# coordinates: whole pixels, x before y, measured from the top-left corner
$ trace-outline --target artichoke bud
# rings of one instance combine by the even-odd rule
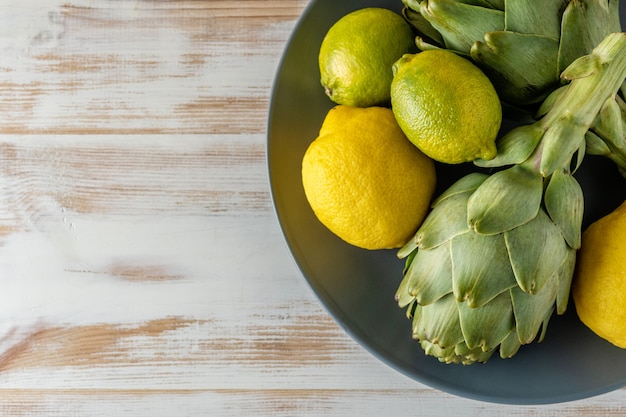
[[[533,215],[519,226],[488,235],[478,233],[467,224],[470,201],[490,186],[491,179],[501,173],[490,175],[472,173],[456,182],[433,203],[433,208],[416,234],[419,238],[399,251],[407,258],[403,279],[395,295],[400,307],[407,308],[407,316],[412,318],[412,334],[427,354],[435,356],[442,362],[467,364],[486,361],[498,348],[502,357],[512,357],[521,346],[543,337],[548,321],[556,307],[561,314],[566,306],[572,270],[570,261],[575,251],[568,246],[559,227],[554,223],[539,202]],[[507,176],[527,176],[530,184],[538,181],[539,198],[541,202],[542,180],[540,176],[524,167],[513,167],[508,174],[506,169],[494,183],[497,190],[499,181],[507,184]],[[519,204],[517,200],[499,208],[508,212]],[[516,192],[523,195],[536,192],[534,184],[530,192],[524,186]],[[516,173],[513,168],[523,170]]]

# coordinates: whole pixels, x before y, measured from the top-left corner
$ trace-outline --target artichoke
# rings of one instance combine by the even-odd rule
[[[403,0],[405,17],[417,30],[416,43],[419,49],[446,48],[472,59],[490,78],[503,101],[519,106],[531,106],[544,100],[550,92],[560,85],[560,73],[578,57],[589,54],[608,34],[621,31],[618,9],[620,0],[410,0]]]
[[[514,356],[522,345],[542,340],[553,312],[563,314],[567,307],[577,250],[580,246],[584,202],[582,190],[572,173],[582,164],[589,142],[598,153],[604,151],[615,160],[626,160],[624,130],[624,108],[620,90],[626,76],[626,33],[609,34],[589,55],[578,58],[562,73],[562,80],[569,82],[551,94],[540,107],[537,122],[512,129],[498,141],[498,157],[488,161],[474,161],[477,166],[496,170],[490,174],[475,171],[460,179],[434,201],[431,211],[413,238],[397,254],[406,260],[403,278],[396,292],[396,299],[412,321],[412,334],[426,352],[443,362],[468,364],[486,361],[496,350],[504,358]]]

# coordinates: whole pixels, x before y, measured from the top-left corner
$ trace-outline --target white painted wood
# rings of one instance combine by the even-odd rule
[[[621,416],[626,389],[565,405],[518,407],[482,403],[448,395],[410,380],[377,360],[347,336],[318,303],[290,258],[271,207],[265,165],[265,130],[271,83],[288,37],[307,0],[190,1],[74,0],[0,0],[0,415],[23,416],[354,416],[441,416]]]

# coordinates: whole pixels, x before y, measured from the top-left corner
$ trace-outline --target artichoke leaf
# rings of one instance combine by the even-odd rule
[[[400,259],[406,258],[411,256],[416,250],[418,248],[418,244],[416,239],[415,236],[405,243],[405,245],[400,248],[397,253],[397,257]],[[411,264],[410,263],[410,259],[407,259],[406,263],[404,264],[407,265]],[[406,266],[405,267],[405,271],[406,270]]]
[[[417,339],[416,332],[415,330],[417,325],[418,325],[422,317],[422,306],[420,306],[416,301],[411,307],[412,310],[410,315],[409,315],[407,310],[407,316],[412,319],[412,334],[413,338]]]
[[[421,249],[430,249],[436,247],[460,234],[469,232],[470,230],[467,224],[467,203],[470,193],[464,193],[462,194],[456,194],[447,198],[441,202],[431,211],[417,231],[414,239]]]
[[[488,3],[489,3],[492,8],[503,11],[505,10],[505,0],[484,0]]]
[[[405,263],[403,270],[403,273],[404,275],[410,266],[415,256],[416,256],[417,250],[416,250],[412,252],[407,255]]]
[[[493,6],[489,1],[485,0],[454,0],[458,3],[461,3],[469,5],[477,6],[485,8],[497,9],[503,11],[504,9],[502,8],[498,9],[498,8]]]
[[[465,303],[459,303],[459,313],[461,328],[467,345],[469,349],[480,348],[484,351],[493,350],[504,340],[515,326],[511,301],[509,293],[505,291],[486,304],[479,308],[471,308]]]
[[[458,309],[456,301],[451,293],[441,299],[437,302],[426,306],[418,306],[413,322],[413,338],[420,340],[427,340],[442,347],[446,347],[453,346],[463,341],[463,335],[460,326]],[[416,313],[419,309],[419,315]]]
[[[415,11],[419,11],[419,5],[422,0],[402,0],[403,5],[406,7],[410,8]]]
[[[563,85],[550,93],[544,100],[535,114],[535,119],[539,119],[544,116],[553,108],[555,103],[561,100],[565,93],[568,89],[568,85]]]
[[[416,36],[415,41],[415,43],[419,51],[435,50],[439,50],[444,48],[441,46],[436,45],[427,41],[424,37],[418,36]]]
[[[513,357],[518,351],[521,346],[515,327],[509,334],[502,342],[500,346],[500,357],[504,359]]]
[[[441,35],[419,12],[419,2],[415,1],[408,1],[402,11],[402,13],[406,20],[416,29],[419,34],[433,42],[437,47],[443,47],[444,41]],[[418,38],[416,38],[416,43],[419,49],[419,44],[417,41]]]
[[[399,300],[413,298],[422,306],[434,303],[446,295],[452,292],[452,265],[449,244],[445,244],[430,250],[418,250],[416,255],[408,269],[406,274],[399,288],[396,296]]]
[[[550,308],[546,313],[546,315],[542,323],[541,332],[538,339],[537,340],[538,342],[542,342],[547,334],[547,330],[549,322],[553,312],[554,312],[554,308]]]
[[[585,134],[586,150],[587,153],[593,155],[607,156],[612,153],[605,141],[597,135],[591,131],[589,131]]]
[[[557,56],[559,44],[555,39],[545,36],[503,31],[484,32],[484,40],[479,40],[471,47],[470,55],[489,77],[504,101],[515,103],[519,105],[536,103],[544,99],[559,82],[557,67]]]
[[[396,291],[395,296],[395,300],[397,301],[399,308],[404,308],[408,306],[415,301],[415,296],[409,293],[408,288],[409,283],[411,279],[411,276],[405,275],[402,280]]]
[[[470,364],[478,362],[483,363],[487,361],[492,355],[495,350],[484,351],[480,348],[476,348],[472,349],[468,347],[466,343],[459,343],[455,348],[455,352],[458,357],[462,358],[461,363],[466,364]]]
[[[505,11],[505,30],[515,32],[548,36],[556,40],[560,39],[561,25],[561,18],[564,10],[570,0],[507,0]]]
[[[586,140],[584,136],[582,141],[581,139],[580,145],[576,153],[577,157],[576,159],[576,163],[572,168],[572,172],[574,173],[579,169],[582,164],[583,161],[586,154]]]
[[[545,191],[544,200],[547,212],[554,222],[559,228],[568,245],[574,249],[580,248],[581,240],[581,231],[584,208],[584,198],[582,189],[576,179],[570,174],[562,170],[557,170],[553,174]]]
[[[486,168],[499,167],[510,165],[519,164],[528,159],[536,148],[543,135],[543,131],[537,124],[521,125],[513,129],[498,140],[497,145],[498,151],[496,157],[490,160],[486,160],[478,159],[474,161],[475,165]]]
[[[552,313],[558,286],[557,280],[553,279],[538,292],[535,294],[530,294],[523,291],[517,286],[513,287],[510,291],[517,331],[520,343],[525,344],[531,343],[536,337],[548,314]]]
[[[491,31],[504,30],[504,12],[497,10],[463,3],[452,0],[425,0],[420,3],[420,14],[443,36],[445,48],[468,54],[473,43],[483,39],[484,34]],[[469,26],[467,22],[473,22]]]
[[[472,173],[468,174],[458,180],[443,192],[440,196],[436,198],[432,205],[433,209],[441,202],[447,198],[455,195],[475,191],[489,176],[486,174],[478,173],[477,171]]]
[[[610,33],[621,32],[621,25],[619,17],[619,0],[579,0],[570,2],[562,14],[560,41],[558,53],[558,72],[562,71],[579,57],[590,54],[597,45]]]
[[[572,280],[576,263],[576,250],[568,248],[564,259],[559,269],[557,277],[558,277],[558,286],[556,300],[557,314],[561,315],[565,313],[568,305]]]
[[[624,134],[625,132],[622,111],[617,101],[615,96],[609,97],[603,105],[591,129],[598,135],[603,138],[604,141],[609,143],[612,148],[624,150],[626,147]]]
[[[437,357],[439,361],[448,364],[462,364],[467,365],[479,362],[486,362],[492,354],[494,352],[484,352],[480,349],[469,349],[463,341],[457,345],[444,348],[438,345],[425,340],[424,340],[419,342],[420,344],[426,354]]]
[[[488,235],[498,234],[524,224],[534,218],[539,210],[543,192],[543,182],[542,177],[521,165],[515,165],[510,168],[491,175],[471,196],[468,201],[467,212],[468,225],[478,233]]]
[[[588,77],[596,73],[602,67],[602,59],[597,55],[586,55],[578,58],[560,73],[560,78],[565,81],[570,81],[583,78]]]
[[[544,177],[548,177],[557,170],[562,168],[569,169],[574,152],[580,151],[584,152],[585,148],[585,135],[588,129],[581,124],[575,122],[570,114],[565,114],[550,125],[543,136],[542,143],[543,148],[542,151],[540,165],[540,172]]]
[[[546,283],[554,277],[560,267],[567,250],[567,246],[558,227],[553,223],[543,210],[540,210],[534,219],[522,226],[513,229],[504,233],[504,237],[513,271],[517,282],[522,291],[533,294],[541,290]]]
[[[515,277],[510,264],[503,235],[485,236],[471,232],[455,237],[450,243],[452,266],[452,286],[454,296],[458,302],[466,301],[469,307],[474,308],[483,306],[501,293],[516,285]]]
[[[451,346],[444,348],[438,345],[426,340],[421,340],[420,344],[425,353],[428,355],[436,357],[441,362],[448,364],[459,364],[463,363],[464,358],[459,356],[455,352],[455,346]]]

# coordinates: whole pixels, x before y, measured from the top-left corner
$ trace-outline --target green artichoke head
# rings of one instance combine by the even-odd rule
[[[491,79],[502,100],[518,106],[528,106],[542,102],[548,94],[559,86],[561,72],[578,57],[588,54],[610,33],[621,32],[618,8],[619,0],[404,0],[404,15],[417,31],[416,44],[422,50],[440,48],[452,50],[473,60]]]
[[[523,344],[543,339],[548,322],[554,310],[561,314],[566,310],[576,250],[569,246],[561,230],[549,216],[541,203],[542,181],[540,176],[534,179],[528,178],[519,190],[515,184],[510,193],[502,190],[508,187],[522,168],[516,166],[491,176],[478,173],[470,174],[457,182],[436,200],[431,212],[412,240],[400,250],[399,256],[407,258],[404,277],[395,295],[400,306],[407,309],[407,316],[412,318],[412,335],[421,345],[426,353],[435,356],[442,362],[470,364],[476,362],[484,362],[497,350],[502,358],[512,357]],[[539,201],[532,201],[516,213],[502,220],[500,216],[494,216],[484,202],[488,193],[498,206],[498,199],[512,197],[516,194],[529,195],[532,187],[538,187]],[[517,218],[513,223],[508,219]]]

